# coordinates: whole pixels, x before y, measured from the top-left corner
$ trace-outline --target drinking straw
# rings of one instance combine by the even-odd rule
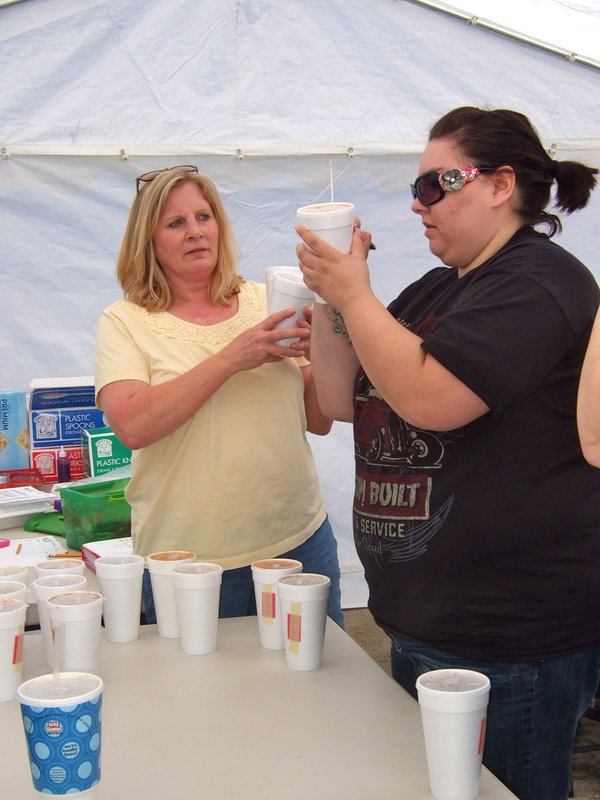
[[[56,687],[59,682],[60,676],[60,646],[61,642],[60,631],[60,625],[53,623],[53,685]]]

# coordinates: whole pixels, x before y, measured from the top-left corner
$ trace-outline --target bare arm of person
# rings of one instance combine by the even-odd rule
[[[315,303],[313,314],[313,335],[311,341],[311,363],[320,405],[325,414],[335,420],[353,422],[353,412],[354,381],[360,364],[353,348],[341,313],[329,305]]]
[[[581,446],[585,459],[595,467],[600,467],[600,309],[596,316],[582,368],[577,399],[577,422]]]
[[[351,253],[347,256],[332,248],[307,229],[299,227],[298,231],[308,247],[299,245],[298,252],[304,276],[308,285],[341,313],[356,356],[371,381],[393,410],[415,427],[436,430],[450,430],[469,423],[486,413],[490,409],[477,395],[421,347],[422,339],[397,322],[372,292],[363,246],[363,232],[355,231]],[[322,329],[315,319],[312,350],[316,348]],[[318,388],[321,374],[318,362],[314,366]],[[331,413],[327,402],[323,399],[323,411]]]
[[[327,435],[331,429],[333,420],[325,415],[322,410],[319,401],[312,372],[312,366],[309,364],[304,366],[300,367],[304,382],[304,401],[307,423],[307,430],[312,433],[318,435]]]
[[[265,363],[278,362],[283,358],[298,355],[297,350],[275,344],[276,340],[281,338],[283,329],[271,330],[277,323],[293,315],[292,311],[282,311],[271,315],[257,325],[243,332],[220,351],[180,376],[164,383],[153,386],[138,380],[119,380],[108,384],[102,388],[99,394],[99,403],[105,412],[109,425],[124,444],[132,449],[138,449],[150,445],[171,433],[183,424],[235,373],[255,368]],[[311,334],[308,330],[292,327],[288,336],[305,338]]]
[[[393,410],[415,427],[433,430],[451,430],[470,423],[490,410],[488,406],[470,389],[421,347],[422,339],[409,331],[395,320],[372,294],[347,304],[343,312],[345,321],[359,359],[370,380]]]
[[[304,395],[308,413],[308,398],[317,402],[319,413],[328,420],[330,429],[333,420],[353,421],[353,391],[354,377],[358,368],[358,363],[351,346],[340,314],[321,303],[315,302],[312,308],[304,307],[305,320],[298,319],[298,326],[311,329],[311,337],[296,346],[311,363],[310,382],[311,395]],[[318,335],[313,338],[312,333],[317,325]]]

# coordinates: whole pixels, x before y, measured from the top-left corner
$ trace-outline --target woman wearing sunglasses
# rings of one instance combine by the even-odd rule
[[[417,675],[435,668],[464,667],[484,672],[492,680],[484,763],[522,800],[566,800],[569,791],[571,749],[576,726],[596,688],[600,661],[600,594],[597,583],[600,561],[600,473],[583,460],[575,427],[578,377],[599,298],[597,282],[585,266],[550,239],[561,228],[558,216],[546,210],[554,188],[558,208],[568,214],[587,205],[597,170],[573,161],[553,161],[527,118],[513,111],[464,107],[449,112],[433,126],[412,191],[412,209],[420,220],[431,253],[442,262],[405,290],[386,308],[372,293],[366,259],[370,234],[356,230],[350,256],[339,253],[303,227],[298,255],[307,285],[329,302],[314,310],[311,355],[321,407],[332,418],[354,422],[356,463],[354,534],[370,590],[369,606],[378,624],[391,636],[392,674],[414,696]]]
[[[265,285],[243,280],[237,273],[237,249],[225,208],[213,183],[193,166],[182,166],[140,175],[117,263],[117,276],[125,296],[102,313],[98,328],[96,362],[97,401],[120,440],[133,449],[132,476],[125,493],[132,508],[132,533],[135,552],[143,555],[166,550],[191,550],[202,560],[217,562],[224,567],[220,616],[240,616],[256,612],[250,563],[255,560],[285,555],[302,561],[305,571],[328,574],[332,580],[329,614],[342,625],[336,543],[327,516],[305,430],[326,435],[332,424],[320,411],[308,362],[302,356],[302,345],[281,346],[282,330],[273,326],[290,317],[284,336],[306,340],[309,326],[299,327],[290,309],[267,316]],[[144,604],[147,621],[155,622],[150,582],[145,575]]]

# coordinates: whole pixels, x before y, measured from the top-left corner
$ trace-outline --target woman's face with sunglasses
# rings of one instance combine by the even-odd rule
[[[441,173],[434,170],[419,176],[411,187],[412,197],[419,200],[422,205],[427,206],[433,205],[443,199],[447,192],[458,191],[467,183],[471,182],[480,174],[487,170],[474,167],[469,167],[465,169],[451,169]]]
[[[493,234],[491,184],[480,176],[485,172],[492,172],[489,168],[477,167],[461,152],[452,139],[437,139],[429,142],[424,152],[420,163],[419,176],[411,187],[413,196],[412,211],[421,216],[431,252],[442,260],[446,265],[461,268],[469,267],[482,251]]]

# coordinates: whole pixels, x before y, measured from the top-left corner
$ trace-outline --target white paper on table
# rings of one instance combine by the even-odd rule
[[[47,535],[33,538],[10,538],[10,545],[0,548],[0,565],[19,565],[31,567],[45,560],[50,556],[67,552],[66,547],[52,536]],[[16,552],[20,544],[20,552]]]
[[[4,512],[13,508],[22,508],[26,506],[49,503],[60,497],[55,494],[42,491],[29,486],[18,487],[0,488],[0,509]]]
[[[0,530],[22,526],[30,517],[50,510],[53,500],[58,499],[58,495],[41,491],[29,486],[24,487],[12,487],[0,489]]]
[[[123,537],[121,538],[111,539],[94,542],[87,542],[82,545],[82,555],[87,567],[95,573],[94,563],[97,557],[104,556],[130,555],[133,551],[131,537]]]

